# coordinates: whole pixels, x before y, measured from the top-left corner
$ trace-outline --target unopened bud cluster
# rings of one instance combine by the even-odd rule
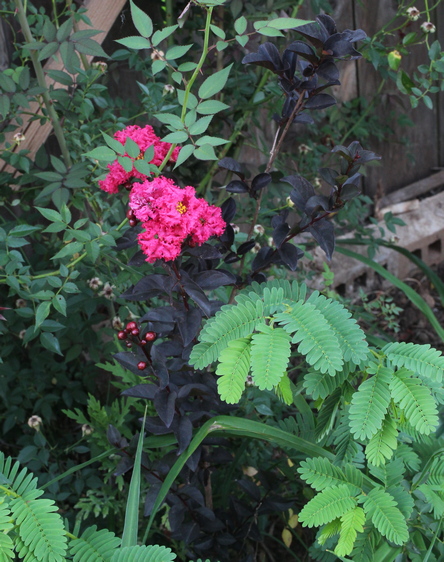
[[[141,336],[139,327],[135,321],[129,321],[124,329],[119,331],[117,335],[118,339],[125,342],[126,348],[132,348],[134,344],[138,345],[140,347],[144,347],[147,343],[155,341],[158,335],[155,332],[151,331],[146,332],[143,336]],[[137,364],[139,370],[143,370],[147,367],[147,362],[142,361]]]

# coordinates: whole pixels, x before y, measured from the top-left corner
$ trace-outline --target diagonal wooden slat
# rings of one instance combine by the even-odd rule
[[[78,30],[89,29],[95,29],[102,31],[92,38],[100,44],[103,42],[114,22],[121,12],[127,0],[114,0],[111,2],[103,2],[103,0],[85,0],[84,6],[87,10],[86,15],[91,20],[92,28],[82,21],[78,25]],[[31,115],[23,115],[23,124],[19,130],[25,135],[25,140],[20,143],[20,145],[14,144],[14,135],[17,131],[5,133],[5,144],[10,142],[12,152],[16,152],[24,149],[29,151],[28,156],[33,160],[37,151],[47,139],[53,129],[51,124],[48,120],[42,125],[39,120],[31,121]],[[44,66],[44,71],[53,70],[63,70],[63,63],[60,56],[57,60],[49,59]],[[42,114],[41,108],[38,102],[32,102],[30,105],[29,113]],[[0,171],[14,172],[14,168],[10,167],[4,160],[0,159]],[[49,88],[55,81],[46,76],[46,82]],[[85,56],[89,62],[94,57],[90,56]],[[64,85],[58,84],[57,88],[67,88]]]

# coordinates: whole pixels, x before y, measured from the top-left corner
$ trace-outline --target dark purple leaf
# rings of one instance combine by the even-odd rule
[[[294,118],[293,122],[295,123],[308,124],[312,124],[314,123],[314,119],[308,114],[304,113],[301,113]]]
[[[199,309],[193,307],[188,310],[181,311],[181,313],[177,315],[177,323],[179,330],[181,336],[183,341],[184,347],[190,344],[196,336],[199,331],[201,327],[202,319],[202,315]]]
[[[330,151],[333,153],[337,153],[344,157],[348,162],[352,163],[354,158],[351,155],[349,149],[341,145],[337,145]]]
[[[173,506],[169,511],[168,518],[172,533],[173,532],[177,532],[181,528],[185,516],[186,506],[181,502]]]
[[[275,228],[286,221],[289,214],[289,211],[290,210],[286,209],[282,211],[277,215],[272,216],[271,225],[274,229]]]
[[[334,58],[341,59],[348,58],[346,59],[352,60],[360,58],[362,54],[355,50],[351,43],[348,39],[348,34],[344,33],[338,33],[331,36],[325,43],[323,48],[326,52],[330,52]]]
[[[134,374],[140,375],[140,371],[137,366],[141,360],[141,356],[130,352],[119,352],[115,354],[114,353],[113,358],[115,359],[125,368],[129,370]]]
[[[236,213],[236,204],[235,200],[231,197],[229,197],[229,198],[225,200],[221,206],[222,216],[223,220],[227,223],[230,223],[233,219]]]
[[[178,341],[174,341],[168,340],[161,343],[155,346],[165,357],[172,357],[170,356],[176,357],[181,356],[183,349],[182,344]]]
[[[245,193],[249,191],[249,187],[248,186],[245,182],[238,180],[234,180],[230,182],[226,186],[225,190],[231,193]]]
[[[116,250],[120,251],[126,249],[133,247],[137,245],[137,233],[141,232],[141,228],[129,228],[125,232],[121,237],[116,245]]]
[[[285,243],[278,251],[280,257],[284,263],[291,271],[295,271],[297,267],[298,260],[304,256],[304,252],[300,249],[290,243]]]
[[[205,244],[191,248],[191,247],[186,248],[184,253],[201,259],[221,259],[222,255],[216,247],[205,243]]]
[[[285,75],[291,83],[295,74],[297,62],[298,57],[296,52],[292,52],[291,50],[286,49],[283,54],[283,65],[285,68]]]
[[[205,290],[211,290],[227,285],[231,285],[236,283],[236,277],[230,272],[225,270],[219,269],[214,270],[208,270],[198,274],[196,278],[196,281],[201,288]]]
[[[272,235],[274,243],[278,249],[282,244],[287,236],[290,229],[289,225],[286,223],[281,223],[281,224],[277,226],[274,230]]]
[[[198,505],[203,506],[205,505],[205,501],[203,496],[201,492],[195,486],[189,485],[187,485],[181,488],[180,487],[179,493],[181,497],[185,496],[185,497],[190,499],[197,503]]]
[[[348,184],[343,187],[341,191],[341,200],[346,201],[353,199],[355,197],[360,194],[362,190],[357,186],[352,184]]]
[[[306,101],[304,105],[305,109],[323,109],[331,106],[337,103],[334,97],[328,94],[318,94],[311,97]]]
[[[236,543],[237,542],[234,536],[228,533],[224,533],[217,535],[216,539],[219,544],[224,547],[232,545]]]
[[[295,175],[290,175],[292,176],[287,176],[281,179],[281,181],[288,183],[294,187],[290,194],[290,197],[292,201],[299,210],[304,211],[306,203],[310,197],[314,196],[315,192],[313,186],[306,179],[301,176]]]
[[[330,168],[322,168],[318,170],[319,174],[323,180],[327,183],[332,186],[336,186],[336,178],[337,178],[339,174],[334,170]]]
[[[228,264],[234,263],[238,261],[240,261],[241,258],[236,254],[234,252],[230,252],[224,259],[224,262]]]
[[[336,33],[337,33],[337,28],[335,22],[332,17],[326,14],[321,14],[316,17],[316,19],[320,25],[325,29],[328,34],[328,35],[332,35]]]
[[[317,74],[329,82],[334,82],[338,81],[339,77],[339,71],[336,65],[331,61],[327,60],[322,62],[319,66],[317,70]]]
[[[335,244],[334,228],[332,223],[327,219],[322,219],[309,227],[309,230],[312,235],[319,244],[322,249],[326,254],[328,260],[331,260],[332,255],[334,250]]]
[[[237,483],[245,493],[247,493],[254,501],[259,502],[261,498],[261,494],[258,486],[255,484],[250,480],[249,480],[242,479],[237,481]]]
[[[252,239],[241,244],[237,250],[237,254],[239,255],[243,255],[250,251],[255,245],[255,239]]]
[[[266,265],[270,263],[274,252],[271,247],[266,246],[261,248],[253,261],[252,265],[252,269],[255,270],[265,267]]]
[[[251,187],[253,191],[258,191],[264,188],[270,183],[272,179],[270,174],[266,173],[262,173],[260,174],[259,174],[252,180]]]
[[[187,459],[186,464],[186,465],[192,472],[196,472],[198,468],[201,457],[201,447],[198,447],[191,456]]]
[[[325,41],[328,39],[329,35],[325,28],[322,24],[316,23],[311,23],[295,28],[294,28],[296,32],[302,35],[308,39],[313,45],[318,48],[322,48]]]
[[[113,425],[109,424],[108,426],[107,433],[107,438],[110,444],[117,448],[123,448],[127,446],[128,444],[127,440],[121,436],[120,432]]]
[[[218,162],[218,166],[224,169],[226,169],[235,173],[240,177],[243,179],[244,177],[241,164],[232,158],[228,157],[224,157]],[[226,220],[225,217],[224,220]]]
[[[355,184],[359,183],[359,180],[362,176],[363,175],[359,173],[355,173],[346,180],[343,184],[344,185]]]
[[[157,417],[146,417],[145,428],[147,432],[156,435],[163,435],[173,433],[177,428],[178,422],[177,424],[177,419],[174,419],[172,424],[170,428],[166,427],[164,423]]]
[[[170,294],[174,281],[171,277],[160,274],[152,274],[143,278],[135,285],[126,291],[120,296],[125,299],[132,301],[148,300],[149,299],[164,293]]]
[[[121,393],[122,396],[127,396],[147,399],[152,400],[158,390],[158,386],[153,384],[139,384],[123,391]]]
[[[284,52],[284,58],[288,50],[289,51],[295,53],[308,60],[311,64],[316,65],[319,59],[312,47],[308,45],[302,41],[295,41],[288,46]]]
[[[351,42],[352,43],[359,41],[361,41],[367,38],[367,34],[361,29],[353,30],[347,30],[349,29],[342,31],[342,35],[344,35],[347,41]]]
[[[256,64],[266,68],[275,73],[283,71],[283,67],[279,52],[275,45],[267,41],[259,46],[257,53],[252,53],[245,56],[242,61],[243,64]]]
[[[165,306],[151,309],[144,315],[140,318],[139,323],[150,321],[158,321],[166,323],[170,323],[175,321],[176,311],[172,306]]]
[[[151,350],[152,368],[159,382],[160,388],[164,388],[168,385],[169,381],[169,372],[166,366],[166,359],[165,357],[157,345],[152,345]]]
[[[160,418],[164,423],[166,427],[170,427],[174,417],[175,411],[175,404],[177,396],[177,392],[171,391],[171,392],[166,389],[158,389],[153,401],[153,404]]]
[[[252,281],[255,281],[260,284],[265,282],[267,281],[267,277],[263,273],[259,272],[258,273],[254,273],[252,276]]]
[[[163,482],[159,481],[160,482],[153,483],[148,490],[145,501],[144,508],[144,516],[147,517],[151,514],[153,507],[158,495]]]
[[[228,223],[224,232],[219,238],[222,244],[223,243],[226,248],[230,248],[232,245],[234,241],[235,236],[234,231],[231,225],[229,224]]]
[[[207,317],[209,317],[211,313],[211,305],[207,297],[200,287],[193,281],[187,276],[187,278],[184,277],[184,272],[181,271],[182,275],[182,286],[187,295],[192,299]]]
[[[189,383],[182,386],[178,392],[178,399],[183,399],[190,395],[197,396],[207,395],[211,393],[209,389],[206,385],[197,383]]]
[[[177,454],[180,455],[188,446],[192,438],[193,427],[189,417],[184,416],[179,419],[177,430],[175,430],[175,434],[178,441],[179,447]]]
[[[315,195],[310,197],[307,202],[304,211],[308,216],[312,216],[318,213],[322,209],[325,211],[331,211],[329,199],[327,196]]]
[[[116,468],[113,473],[114,477],[120,476],[124,474],[133,468],[134,464],[134,460],[132,457],[128,457],[124,456],[119,462]]]

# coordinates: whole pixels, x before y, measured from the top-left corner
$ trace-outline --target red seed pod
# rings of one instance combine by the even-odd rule
[[[157,337],[157,334],[154,332],[147,332],[144,337],[145,340],[149,342],[150,342],[154,341]]]
[[[134,213],[132,209],[128,209],[128,211],[126,213],[126,217],[129,219],[135,219],[135,217]]]
[[[125,331],[119,331],[117,335],[118,339],[121,340],[125,340],[127,337],[127,335]]]
[[[126,347],[129,348],[131,348],[133,344],[131,343],[133,342],[127,341],[126,343]]]
[[[139,370],[144,370],[146,368],[147,364],[147,363],[142,361],[140,362],[139,362],[137,366]]]
[[[127,331],[130,332],[135,329],[137,329],[137,325],[136,322],[132,321],[127,323],[126,328]]]
[[[148,343],[147,342],[145,339],[141,339],[143,340],[140,340],[139,344],[140,346],[144,346]]]
[[[134,336],[138,336],[139,334],[139,330],[140,329],[136,328],[132,330],[131,329],[131,334]]]
[[[134,227],[137,226],[138,221],[135,219],[129,219],[129,223],[130,227]]]

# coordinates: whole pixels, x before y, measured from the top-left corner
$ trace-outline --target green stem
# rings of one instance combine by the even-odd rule
[[[56,136],[60,147],[65,164],[69,168],[73,165],[70,157],[62,127],[49,95],[42,64],[38,59],[37,51],[30,50],[30,55],[39,85],[44,90],[42,96]],[[26,42],[30,43],[34,41],[30,28],[28,24],[25,11],[21,0],[14,0],[17,9],[18,19],[22,29]]]
[[[184,123],[187,109],[188,101],[191,89],[202,68],[208,53],[208,49],[210,33],[210,29],[213,7],[208,7],[207,12],[203,50],[197,66],[186,87],[184,97],[180,120]],[[159,172],[162,171],[168,162],[177,144],[172,144],[162,163],[159,165]]]

